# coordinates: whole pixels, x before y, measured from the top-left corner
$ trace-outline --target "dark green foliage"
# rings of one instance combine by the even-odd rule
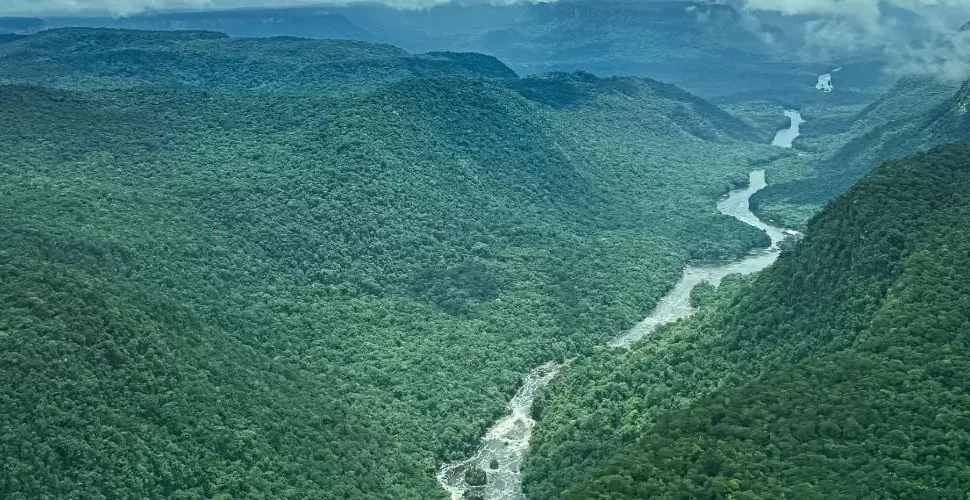
[[[22,238],[8,233],[0,254],[0,300],[5,307],[0,319],[0,367],[5,375],[0,383],[3,433],[0,438],[5,464],[0,480],[2,498],[35,498],[45,491],[62,498],[96,498],[128,491],[146,497],[211,498],[223,493],[234,497],[258,495],[298,498],[313,490],[326,498],[346,498],[361,493],[357,485],[336,479],[346,470],[338,457],[342,449],[375,454],[382,445],[368,423],[360,419],[346,401],[334,400],[329,385],[350,389],[343,381],[321,378],[241,344],[219,328],[206,325],[197,314],[177,302],[118,283],[118,279],[93,274],[73,262],[83,252],[107,265],[120,256],[76,243],[73,249],[64,242],[34,250],[18,245]]]
[[[476,486],[484,486],[487,482],[487,472],[477,467],[468,469],[465,474],[465,483],[469,486],[475,487]]]
[[[594,83],[599,80],[587,73],[578,72],[571,75],[563,73],[544,75],[540,77],[531,77],[523,79],[511,85],[512,88],[528,99],[543,104],[555,107],[567,107],[584,105],[593,95],[592,89],[586,90],[590,83]],[[589,82],[591,76],[593,81]]]
[[[499,297],[504,285],[503,278],[497,275],[497,271],[489,271],[484,260],[470,259],[455,266],[444,269],[429,269],[421,273],[411,286],[412,293],[434,303],[450,314],[462,314],[472,312],[476,305]]]
[[[586,363],[575,363],[541,403],[541,417],[527,470],[527,490],[534,498],[642,498],[680,496],[702,498],[961,497],[970,485],[966,426],[970,408],[965,377],[970,367],[970,289],[970,261],[970,147],[949,145],[905,161],[887,163],[823,211],[811,222],[806,238],[751,283],[719,299],[711,310],[669,329],[626,355],[603,354]]]
[[[596,100],[602,94],[611,94],[633,98],[642,97],[647,92],[676,104],[666,110],[665,114],[688,132],[703,139],[715,139],[724,134],[737,139],[756,140],[758,135],[743,122],[715,106],[672,85],[645,78],[625,78],[617,77],[602,79],[586,72],[554,73],[531,77],[511,82],[509,86],[530,100],[554,107],[565,108],[581,106]]]
[[[495,57],[489,56],[483,54],[468,52],[430,52],[424,55],[428,58],[441,59],[456,64],[460,67],[466,69],[470,74],[486,77],[506,79],[515,79],[518,75]]]
[[[966,117],[967,107],[970,102],[970,81],[954,94],[959,84],[926,78],[909,78],[902,80],[888,93],[853,117],[842,134],[829,136],[812,137],[814,124],[810,115],[805,129],[810,137],[801,143],[811,150],[820,150],[820,160],[809,178],[777,183],[755,196],[752,201],[754,209],[774,203],[816,206],[821,205],[841,194],[883,161],[901,158],[943,143],[970,141],[970,123]]]
[[[223,33],[182,31],[158,32],[76,28],[66,28],[46,31],[0,44],[0,65],[3,82],[35,82],[69,87],[144,86],[188,87],[213,91],[239,90],[336,93],[377,88],[388,82],[418,77],[462,76],[503,79],[516,77],[515,73],[496,59],[478,54],[440,53],[413,55],[397,47],[350,41],[314,40],[284,37],[265,39],[230,39]]]
[[[527,100],[489,72],[501,72],[488,58],[458,55],[413,56],[393,47],[290,39],[232,40],[213,33],[149,33],[64,29],[0,45],[5,77],[50,85],[0,85],[0,270],[0,366],[4,374],[0,410],[0,452],[8,472],[0,477],[3,498],[177,497],[443,498],[433,476],[438,464],[467,454],[516,389],[522,374],[542,362],[579,355],[640,319],[678,277],[687,259],[736,256],[765,241],[763,234],[714,211],[714,201],[767,152],[720,131],[714,143],[685,131],[686,118],[669,114],[673,108],[701,109],[637,80],[627,95],[603,89],[583,106],[561,110]],[[696,123],[717,131],[717,116],[690,112]]]
[[[702,282],[694,287],[691,291],[690,296],[690,302],[691,306],[697,308],[704,307],[711,304],[716,296],[718,290],[713,285],[707,282]]]

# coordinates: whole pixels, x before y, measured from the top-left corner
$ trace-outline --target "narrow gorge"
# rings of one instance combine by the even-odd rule
[[[565,364],[550,362],[534,369],[524,379],[520,389],[508,404],[509,413],[489,429],[474,455],[463,460],[445,465],[437,472],[437,480],[451,495],[454,500],[465,498],[466,491],[471,490],[486,500],[523,500],[521,469],[536,421],[531,418],[532,408],[536,394],[558,374]],[[690,302],[690,293],[696,285],[706,282],[717,286],[727,275],[755,273],[771,265],[781,253],[781,243],[787,236],[798,234],[791,230],[772,226],[759,219],[750,209],[749,202],[752,196],[767,186],[765,170],[753,170],[750,174],[747,187],[733,190],[716,205],[719,212],[765,232],[772,239],[769,248],[757,249],[740,259],[724,262],[694,263],[686,267],[680,280],[659,302],[650,315],[609,343],[610,347],[627,348],[641,340],[663,325],[691,316],[695,311]],[[798,111],[788,110],[784,113],[790,120],[790,127],[779,130],[772,144],[779,147],[790,148],[800,133],[800,126],[804,121]],[[484,480],[477,471],[485,471]]]

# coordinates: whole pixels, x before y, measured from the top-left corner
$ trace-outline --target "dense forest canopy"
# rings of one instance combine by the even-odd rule
[[[798,146],[813,154],[816,158],[807,174],[791,179],[781,179],[753,199],[753,207],[764,215],[793,225],[803,225],[806,220],[804,210],[791,212],[777,208],[807,206],[816,209],[843,193],[883,161],[902,158],[940,144],[970,142],[970,122],[967,117],[967,109],[970,102],[970,82],[958,82],[926,77],[911,77],[900,80],[889,92],[846,120],[838,119],[822,119],[820,123],[809,122],[806,128],[807,138],[801,139]]]
[[[674,325],[626,353],[608,351],[573,364],[538,404],[539,422],[526,470],[526,490],[531,498],[774,497],[824,498],[839,497],[961,498],[970,484],[966,456],[970,440],[966,428],[970,406],[965,381],[970,323],[967,282],[970,147],[949,145],[906,160],[887,163],[824,209],[809,225],[805,239],[761,275],[721,290],[698,317]]]
[[[146,498],[439,498],[445,494],[434,482],[435,467],[466,452],[498,414],[526,371],[543,362],[577,356],[640,319],[674,282],[689,259],[726,259],[767,244],[767,236],[714,210],[715,199],[780,154],[745,139],[756,137],[747,125],[684,91],[650,80],[561,73],[522,80],[493,57],[455,53],[411,54],[386,45],[297,39],[241,40],[204,32],[169,33],[71,29],[1,40],[0,139],[0,368],[7,375],[0,384],[0,446],[5,463],[0,489],[2,498],[98,498],[126,494]]]
[[[531,369],[549,362],[571,360],[534,403],[536,426],[524,468],[524,491],[529,498],[704,498],[960,497],[970,490],[968,400],[970,147],[940,143],[970,141],[970,83],[905,77],[883,96],[882,62],[846,52],[842,67],[791,61],[802,18],[748,16],[730,3],[579,1],[544,4],[455,4],[408,12],[371,5],[300,9],[152,13],[121,18],[0,18],[0,362],[0,498],[445,498],[434,476],[441,464],[469,456]],[[760,274],[697,286],[689,297],[698,314],[661,329],[628,351],[603,345],[642,319],[674,285],[688,262],[735,259],[772,243],[765,233],[717,211],[717,199],[748,181],[751,169],[765,169],[770,186],[752,199],[752,209],[767,220],[805,230],[804,238],[786,240],[778,262]],[[788,125],[784,109],[799,109],[806,122],[793,150],[769,147],[772,134]],[[603,77],[618,73],[656,76],[717,97],[720,107],[676,86],[645,77]],[[482,486],[499,463],[461,471],[467,484]],[[820,71],[838,71],[835,92],[823,93],[812,86]]]
[[[351,91],[373,90],[383,84],[402,79],[463,76],[500,79],[515,78],[515,73],[495,58],[478,54],[437,52],[420,55],[413,55],[397,47],[352,41],[310,40],[291,38],[255,39],[231,39],[223,33],[199,31],[158,32],[79,28],[46,31],[0,44],[0,59],[4,82],[41,84],[77,88],[102,88],[106,86],[139,85],[170,87],[189,87],[211,91],[245,90],[275,92],[311,92],[332,94]]]

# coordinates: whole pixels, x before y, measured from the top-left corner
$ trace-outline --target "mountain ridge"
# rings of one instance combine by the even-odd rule
[[[549,359],[573,357],[635,321],[674,284],[687,260],[729,258],[767,244],[767,236],[711,209],[717,198],[774,154],[768,146],[736,139],[748,130],[689,95],[647,80],[612,81],[571,74],[555,81],[554,91],[583,97],[565,108],[530,100],[512,87],[518,80],[483,56],[460,54],[414,56],[401,49],[356,42],[226,38],[216,34],[66,30],[49,32],[0,44],[0,65],[15,84],[0,85],[0,116],[9,126],[0,129],[0,185],[1,364],[5,372],[0,407],[0,426],[17,430],[0,438],[10,474],[0,475],[0,497],[158,495],[192,498],[271,496],[282,498],[444,498],[433,477],[437,466],[467,453],[517,388],[522,372]],[[323,66],[307,73],[289,72],[309,61]]]
[[[964,110],[967,105],[970,82],[958,82],[940,81],[933,78],[910,78],[900,80],[891,91],[859,112],[840,134],[828,136],[811,134],[811,121],[807,127],[810,136],[800,140],[806,149],[815,153],[818,159],[810,174],[797,180],[775,183],[753,197],[752,206],[755,211],[769,218],[779,218],[796,227],[804,224],[804,220],[785,220],[786,212],[776,212],[778,205],[819,207],[842,193],[884,161],[905,157],[943,143],[970,141],[970,124]],[[825,150],[835,150],[826,155]]]
[[[777,87],[805,73],[811,65],[782,64],[775,60],[777,50],[763,40],[786,41],[787,33],[764,23],[752,23],[729,4],[705,2],[601,2],[588,0],[545,4],[494,5],[483,3],[450,3],[417,10],[401,10],[375,4],[209,12],[189,12],[143,15],[120,19],[96,18],[49,18],[50,26],[76,26],[83,25],[148,29],[217,29],[238,37],[292,35],[319,38],[347,38],[394,44],[415,52],[442,50],[481,52],[497,56],[522,74],[586,71],[603,76],[626,74],[651,77],[670,82],[707,97],[733,93],[732,88],[749,87],[756,75]],[[717,83],[710,78],[710,69],[718,68]]]
[[[959,275],[965,271],[968,200],[966,190],[970,181],[970,146],[941,146],[904,160],[887,162],[823,210],[810,224],[805,241],[779,262],[779,269],[756,278],[757,285],[729,292],[710,314],[738,317],[738,305],[753,296],[797,296],[798,267],[813,266],[819,275],[833,276],[832,263],[867,253],[878,260],[853,264],[840,279],[855,286],[846,298],[858,302],[833,315],[835,302],[816,296],[816,306],[803,309],[760,310],[768,334],[775,323],[779,338],[792,329],[791,319],[816,323],[814,328],[795,333],[808,337],[807,342],[843,337],[827,349],[808,351],[800,361],[772,365],[763,357],[743,354],[759,335],[729,325],[725,339],[744,359],[769,365],[746,379],[724,384],[701,398],[659,416],[653,425],[563,496],[567,498],[639,498],[674,494],[825,497],[836,496],[960,496],[970,482],[970,472],[960,458],[967,439],[958,437],[970,402],[960,384],[963,374],[958,367],[970,362],[960,347],[968,342],[970,320],[962,306],[967,296]],[[740,312],[742,323],[753,321],[759,310]],[[646,344],[639,355],[649,356]]]

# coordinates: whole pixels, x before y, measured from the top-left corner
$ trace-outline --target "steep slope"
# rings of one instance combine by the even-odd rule
[[[80,260],[126,265],[125,250],[121,245],[58,238],[15,229],[5,213],[5,236],[0,252],[0,297],[4,306],[0,321],[0,366],[3,370],[0,422],[7,430],[0,439],[6,470],[0,477],[0,497],[33,498],[47,494],[63,498],[85,498],[123,494],[151,497],[213,498],[219,495],[297,497],[314,490],[327,498],[354,497],[369,489],[336,479],[350,467],[360,471],[361,462],[349,455],[378,454],[384,443],[381,432],[335,395],[332,386],[348,388],[342,380],[325,380],[238,342],[222,329],[205,324],[189,306],[105,273]],[[375,468],[373,481],[383,481]],[[366,467],[381,467],[376,459]]]
[[[855,340],[842,351],[816,357],[767,373],[748,384],[720,390],[683,410],[664,415],[640,442],[623,450],[587,483],[565,497],[580,498],[641,498],[670,495],[829,498],[902,497],[960,498],[970,487],[970,468],[966,459],[970,441],[967,431],[970,397],[966,390],[970,365],[970,317],[968,281],[970,193],[970,147],[945,147],[901,162],[887,164],[827,209],[813,224],[807,250],[829,241],[843,240],[843,249],[831,248],[829,259],[839,259],[835,251],[864,247],[897,272],[878,308],[860,317],[863,327]],[[908,214],[886,215],[871,223],[859,223],[847,234],[830,234],[836,219],[879,212]],[[810,316],[836,332],[847,324],[827,314],[834,304],[822,302]],[[790,259],[801,260],[802,251],[796,251]],[[848,279],[866,280],[864,273]]]
[[[811,139],[811,132],[805,148],[820,152],[835,151],[822,157],[809,178],[777,184],[754,197],[754,204],[770,217],[783,218],[783,214],[773,211],[771,205],[805,205],[818,207],[842,193],[883,161],[900,158],[944,143],[970,141],[970,123],[966,115],[970,82],[962,84],[935,80],[911,78],[900,81],[891,91],[859,113],[843,133]],[[804,221],[785,221],[797,224]]]
[[[604,94],[629,99],[636,99],[660,105],[648,114],[661,121],[670,121],[678,128],[701,139],[712,140],[723,138],[757,141],[760,137],[742,121],[719,108],[675,86],[647,78],[615,77],[604,79],[585,72],[552,73],[516,80],[509,83],[509,87],[530,100],[559,109],[578,107],[595,101]],[[657,98],[646,100],[644,96],[653,96]]]
[[[727,290],[696,318],[671,326],[627,353],[605,352],[573,365],[537,404],[539,421],[526,467],[526,491],[532,498],[639,498],[671,495],[716,496],[745,490],[759,496],[831,496],[854,491],[869,495],[907,496],[920,473],[895,459],[908,459],[922,472],[929,454],[896,456],[883,448],[884,431],[901,430],[909,440],[927,439],[927,421],[913,412],[913,394],[892,396],[894,391],[926,390],[925,399],[953,403],[954,419],[969,409],[957,390],[934,384],[932,353],[948,353],[955,366],[967,362],[956,353],[966,331],[960,262],[946,262],[944,257],[964,252],[970,171],[970,150],[963,146],[942,148],[904,162],[888,163],[825,209],[810,225],[804,240],[757,277]],[[868,412],[866,424],[852,430],[862,448],[824,441],[837,435],[817,413],[843,426],[838,417]],[[965,475],[955,457],[959,446],[937,454],[948,468],[919,484],[931,488],[961,487],[963,483],[945,484],[946,470]],[[949,311],[943,323],[913,314],[919,308]],[[931,426],[958,431],[959,418]],[[916,370],[899,380],[899,361]],[[874,475],[861,482],[847,472]],[[756,454],[754,444],[773,447]],[[924,324],[923,338],[913,336]],[[851,358],[859,364],[839,364]]]
[[[935,145],[948,142],[961,142],[970,140],[970,122],[966,116],[968,101],[970,97],[970,82],[967,82],[951,97],[927,112],[912,116],[900,117],[878,126],[847,144],[822,166],[820,173],[823,195],[830,197],[842,192],[874,166],[887,159],[900,158]]]
[[[62,30],[19,39],[0,47],[6,67],[31,85],[0,85],[0,143],[0,266],[4,275],[0,336],[5,376],[0,427],[13,430],[0,441],[9,472],[0,478],[4,498],[129,496],[146,497],[436,498],[444,495],[433,479],[437,464],[466,454],[532,365],[581,353],[640,318],[676,279],[687,259],[733,257],[765,242],[764,235],[712,210],[714,200],[771,153],[762,146],[738,141],[746,129],[701,100],[645,80],[602,81],[583,75],[555,76],[557,92],[585,97],[567,107],[545,104],[515,84],[519,81],[484,55],[412,55],[394,48],[351,42],[288,40],[233,40],[210,34]],[[331,92],[318,92],[320,84],[268,69],[318,65]]]

